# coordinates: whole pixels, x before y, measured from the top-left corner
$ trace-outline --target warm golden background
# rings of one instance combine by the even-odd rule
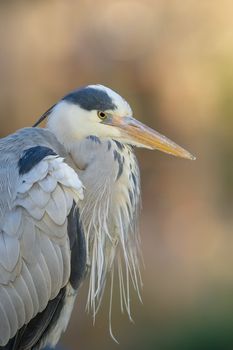
[[[142,175],[143,208],[141,218],[141,231],[145,261],[143,299],[143,306],[133,297],[132,305],[135,324],[133,326],[119,311],[117,300],[114,304],[113,330],[121,345],[115,345],[108,333],[108,298],[105,302],[93,328],[91,316],[84,314],[86,291],[83,287],[69,327],[61,342],[68,349],[177,350],[206,349],[233,350],[233,114],[233,2],[229,0],[121,0],[117,1],[105,0],[40,0],[22,1],[0,0],[0,84],[1,136],[33,123],[49,106],[66,93],[76,87],[92,83],[102,83],[118,91],[129,101],[135,112],[135,116],[181,144],[197,156],[196,162],[176,159],[160,153],[143,150],[138,151]]]

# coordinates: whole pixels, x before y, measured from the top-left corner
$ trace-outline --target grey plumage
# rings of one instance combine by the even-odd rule
[[[0,140],[0,150],[4,148],[4,155],[0,162],[0,169],[7,169],[7,175],[0,179],[0,185],[2,190],[1,203],[1,219],[5,222],[3,229],[9,231],[9,237],[17,236],[11,244],[6,240],[5,247],[11,249],[9,253],[14,259],[6,256],[7,249],[0,254],[0,279],[6,286],[0,287],[0,315],[4,320],[5,328],[0,328],[1,344],[4,345],[8,339],[15,335],[15,332],[36,315],[38,311],[43,311],[49,301],[55,297],[59,291],[67,282],[70,274],[67,237],[63,235],[66,230],[66,217],[71,209],[71,200],[64,188],[57,185],[59,181],[66,186],[68,180],[61,179],[60,169],[54,169],[56,179],[45,177],[47,171],[46,162],[41,160],[30,169],[24,157],[28,154],[33,155],[33,149],[39,145],[45,156],[45,160],[50,158],[60,162],[62,160],[53,154],[61,154],[68,162],[72,162],[64,149],[48,130],[27,128],[20,131],[15,134]],[[82,156],[76,159],[77,154],[91,154],[92,163],[86,156],[85,160],[89,165],[89,172],[77,171],[82,182],[86,184],[85,200],[79,203],[80,211],[84,229],[89,232],[88,243],[88,264],[91,265],[89,297],[89,305],[95,311],[101,299],[107,272],[111,268],[115,253],[115,241],[119,235],[115,232],[113,217],[102,226],[102,213],[106,212],[106,217],[115,216],[114,203],[121,194],[127,199],[128,195],[121,182],[112,195],[111,204],[108,197],[112,187],[122,171],[116,144],[112,141],[110,150],[107,142],[97,144],[94,137],[84,140],[78,144],[71,158],[77,164],[82,162]],[[121,227],[120,244],[122,248],[122,254],[128,250],[128,238],[123,236],[125,228]],[[104,256],[108,252],[100,270],[98,264],[100,256],[96,256],[96,262],[90,254],[93,249]],[[130,217],[126,219],[121,211],[122,203],[117,214],[121,222],[128,225]],[[2,219],[6,217],[11,207],[10,217],[14,216],[14,227],[8,227],[8,221]],[[7,285],[11,279],[15,290],[9,293]],[[15,299],[14,293],[20,293],[20,305]],[[21,271],[22,280],[21,285],[16,275]],[[103,197],[101,202],[96,201],[93,195]],[[110,166],[112,170],[111,181],[107,173]],[[122,302],[125,298],[127,291],[122,289]],[[130,215],[133,217],[136,213],[136,204]],[[12,311],[12,304],[6,301],[10,298],[15,304]],[[66,211],[58,207],[68,205]],[[131,162],[136,162],[135,158],[132,153]],[[102,163],[102,168],[98,169],[98,162]],[[97,202],[99,203],[98,212],[95,207]],[[0,253],[4,245],[0,243]],[[48,264],[56,264],[56,269]],[[134,196],[138,197],[139,193],[134,192]],[[19,228],[24,225],[24,232]],[[27,266],[27,261],[33,268]],[[6,206],[6,197],[9,201]],[[35,208],[33,203],[38,203]],[[128,178],[128,172],[124,176]],[[24,158],[24,169],[22,160]],[[101,227],[105,228],[100,232]],[[67,197],[63,197],[65,192]],[[36,263],[40,264],[36,268]],[[23,212],[19,213],[17,209]]]
[[[67,217],[71,209],[74,198],[82,195],[82,185],[74,171],[64,163],[61,157],[54,154],[66,155],[65,151],[52,134],[47,130],[27,128],[15,134],[0,140],[0,167],[1,171],[0,178],[1,195],[0,200],[0,220],[1,224],[0,241],[0,316],[1,320],[0,335],[0,344],[5,345],[23,325],[28,323],[37,313],[44,310],[49,300],[56,297],[60,289],[66,285],[70,275],[70,251],[67,233]],[[54,149],[30,169],[26,163],[27,172],[23,171],[22,161],[20,165],[18,160],[25,156],[25,151],[34,148],[35,144],[51,150],[51,144]],[[51,188],[51,179],[53,183]]]
[[[132,146],[161,149],[165,152],[191,159],[191,155],[173,142],[132,118],[132,110],[126,101],[116,93],[109,89],[100,85],[92,85],[75,91],[67,95],[44,114],[35,125],[48,118],[47,129],[26,128],[0,140],[0,321],[0,350],[21,350],[40,349],[47,345],[55,346],[67,326],[81,281],[87,275],[89,279],[87,305],[95,317],[102,299],[108,274],[111,282],[109,319],[111,335],[111,307],[113,290],[114,274],[118,275],[121,307],[131,318],[130,299],[130,281],[140,299],[141,279],[139,267],[140,253],[140,240],[138,232],[138,212],[140,204],[140,174],[136,158]]]

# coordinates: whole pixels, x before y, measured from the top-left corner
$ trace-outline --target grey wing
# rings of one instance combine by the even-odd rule
[[[70,275],[70,263],[71,255],[70,244],[67,229],[67,218],[70,212],[74,201],[79,201],[83,195],[82,185],[75,171],[64,162],[62,158],[51,152],[42,159],[35,160],[35,156],[30,162],[30,149],[24,156],[29,158],[21,166],[21,171],[14,186],[16,191],[9,190],[4,196],[13,196],[13,200],[9,202],[8,208],[0,225],[0,318],[1,322],[0,333],[0,346],[6,345],[22,326],[26,324],[46,308],[48,302],[56,297],[62,288],[66,285]]]

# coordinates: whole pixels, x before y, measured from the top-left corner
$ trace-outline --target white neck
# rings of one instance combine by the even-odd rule
[[[75,125],[75,120],[74,115],[77,114],[77,110],[78,106],[70,104],[64,101],[60,101],[54,108],[48,118],[47,126],[50,131],[56,136],[60,143],[62,143],[68,151],[69,151],[74,143],[86,137],[85,132],[82,127],[77,134],[77,125]],[[82,118],[82,113],[80,113],[80,118]],[[82,124],[85,125],[85,123]]]

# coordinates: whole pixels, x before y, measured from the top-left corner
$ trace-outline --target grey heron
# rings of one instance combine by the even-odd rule
[[[160,150],[182,158],[195,159],[191,154],[167,138],[136,120],[128,103],[120,95],[108,88],[101,85],[89,85],[69,93],[47,111],[34,126],[38,125],[42,120],[47,119],[47,128],[30,127],[22,129],[0,140],[0,270],[0,349],[13,349],[18,350],[41,349],[47,345],[55,346],[68,324],[78,289],[84,277],[89,279],[87,304],[95,316],[101,302],[108,275],[111,282],[111,293],[113,289],[114,270],[119,279],[121,307],[130,315],[129,288],[130,281],[140,297],[141,280],[139,266],[140,242],[137,225],[138,208],[140,201],[140,173],[134,151],[134,146]]]

